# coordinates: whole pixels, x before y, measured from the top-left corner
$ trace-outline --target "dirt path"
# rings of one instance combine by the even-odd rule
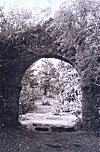
[[[98,138],[98,134],[91,133],[87,132],[67,132],[57,133],[59,132],[52,133],[48,133],[38,132],[28,131],[25,129],[21,129],[17,130],[13,129],[8,129],[10,130],[0,130],[0,152],[100,152],[100,135]]]

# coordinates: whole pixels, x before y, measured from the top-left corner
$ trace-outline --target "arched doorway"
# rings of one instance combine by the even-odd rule
[[[38,123],[45,125],[45,121],[47,125],[53,124],[51,125],[56,125],[56,122],[59,126],[61,125],[62,127],[62,125],[68,128],[68,124],[70,129],[70,126],[74,128],[76,123],[82,114],[82,102],[81,79],[78,73],[74,67],[70,64],[62,60],[51,58],[42,58],[36,62],[31,65],[31,66],[25,73],[22,80],[22,89],[20,99],[20,106],[21,114],[23,114],[21,118],[21,123],[25,125],[26,123],[26,126],[31,123],[31,127],[34,123],[40,124]],[[61,119],[60,124],[58,120],[58,119]],[[28,120],[25,120],[25,116],[26,118]],[[40,119],[41,117],[43,121]],[[66,117],[66,122],[65,120]],[[34,124],[33,127],[34,129]]]

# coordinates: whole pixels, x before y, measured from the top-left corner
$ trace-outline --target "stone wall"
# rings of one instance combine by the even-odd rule
[[[99,129],[100,117],[98,110],[100,107],[100,59],[99,52],[98,48],[97,50],[93,52],[86,50],[85,45],[79,44],[78,42],[68,45],[65,42],[63,47],[64,48],[60,47],[60,43],[59,43],[45,31],[40,27],[36,27],[38,28],[31,29],[16,36],[15,34],[13,41],[13,46],[12,44],[12,40],[9,39],[9,48],[5,51],[4,51],[0,57],[1,58],[0,69],[0,120],[1,126],[14,126],[14,127],[18,125],[19,107],[19,99],[21,88],[21,81],[24,74],[27,69],[35,62],[40,59],[44,57],[49,58],[55,58],[60,59],[73,65],[76,69],[80,75],[81,79],[82,96],[83,114],[83,126],[84,130],[91,130],[89,129],[95,130]]]

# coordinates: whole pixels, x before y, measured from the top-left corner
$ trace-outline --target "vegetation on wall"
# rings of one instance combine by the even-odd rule
[[[17,56],[22,57],[26,55],[27,51],[36,55],[40,54],[41,50],[45,52],[44,45],[44,41],[48,47],[47,39],[49,44],[54,43],[52,49],[54,54],[62,55],[67,58],[69,58],[74,65],[80,69],[82,79],[87,76],[85,71],[89,71],[89,80],[87,85],[91,85],[91,80],[96,86],[99,85],[100,87],[100,69],[100,41],[100,2],[97,0],[96,1],[92,0],[77,0],[68,6],[67,3],[63,4],[60,10],[56,14],[53,19],[51,17],[49,20],[41,22],[38,25],[34,24],[35,21],[33,15],[32,17],[32,12],[24,10],[20,12],[12,10],[8,15],[5,14],[2,7],[0,7],[0,60],[2,61],[1,70],[4,75],[6,75],[6,71],[10,65],[16,64]],[[56,93],[56,90],[60,90],[55,88],[59,86],[51,85],[50,81],[57,81],[53,84],[58,84],[59,80],[55,79],[52,80],[49,74],[45,72],[42,79],[41,83],[36,80],[33,80],[40,84],[42,92],[46,95],[51,88]],[[31,82],[30,88],[31,92],[34,88]],[[75,90],[70,94],[78,94]],[[61,91],[63,93],[63,87]],[[4,79],[4,84],[6,83]],[[50,51],[52,50],[48,50],[48,52]],[[60,94],[59,91],[57,93]],[[33,42],[34,39],[34,44]],[[27,45],[27,50],[26,48]],[[0,95],[3,96],[5,95]],[[33,103],[33,98],[32,101]],[[62,84],[61,85],[62,88]]]

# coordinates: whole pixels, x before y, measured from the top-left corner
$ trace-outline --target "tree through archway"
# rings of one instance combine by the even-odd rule
[[[27,126],[27,125],[31,123],[31,125],[34,124],[33,129],[36,122],[36,125],[47,125],[56,126],[56,123],[62,126],[63,124],[64,128],[65,128],[69,126],[69,128],[75,128],[76,123],[81,119],[82,113],[82,102],[81,104],[82,96],[80,81],[81,79],[78,73],[73,66],[63,61],[56,59],[52,59],[44,58],[39,60],[35,63],[26,71],[22,80],[22,88],[20,100],[20,106],[21,114],[23,114],[21,117],[21,123]],[[60,122],[57,120],[61,119],[62,121]],[[41,118],[40,120],[41,116],[42,114],[42,120]],[[65,119],[66,116],[66,121]],[[27,123],[28,120],[28,124]]]

